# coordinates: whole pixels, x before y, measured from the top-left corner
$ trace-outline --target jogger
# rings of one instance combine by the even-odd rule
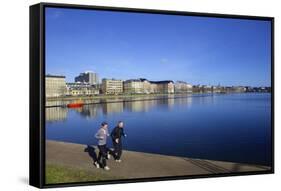
[[[110,169],[107,165],[106,161],[107,157],[108,149],[106,145],[107,141],[107,136],[109,136],[108,131],[108,124],[105,122],[104,121],[101,125],[100,129],[98,131],[95,135],[95,136],[98,141],[98,147],[99,149],[98,162],[102,165],[100,166],[106,170],[108,170]]]
[[[115,160],[120,160],[122,153],[122,141],[120,140],[117,144],[114,140],[113,142],[114,152],[115,155],[114,156]]]
[[[106,145],[98,145],[99,152],[98,157],[98,161],[101,165],[102,169],[103,168],[107,166],[106,160],[107,158],[107,150]]]
[[[126,137],[126,134],[124,132],[124,128],[123,130],[124,125],[122,121],[119,121],[116,127],[112,130],[111,135],[112,140],[114,148],[114,157],[116,161],[117,162],[121,162],[122,148],[122,136],[125,137]]]

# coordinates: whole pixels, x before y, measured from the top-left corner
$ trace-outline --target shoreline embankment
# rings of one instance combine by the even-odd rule
[[[258,165],[245,164],[239,163],[220,161],[197,159],[163,155],[131,151],[123,150],[122,163],[117,163],[112,159],[108,160],[109,171],[105,171],[102,169],[97,169],[93,164],[94,159],[98,153],[98,150],[93,146],[78,144],[46,140],[46,167],[53,165],[73,169],[79,169],[79,173],[90,173],[89,177],[99,177],[99,180],[126,179],[137,178],[160,177],[175,176],[198,175],[206,175],[226,173],[247,172],[262,171],[266,171],[270,170],[270,167]],[[80,181],[79,176],[73,181]],[[58,182],[60,182],[59,178],[53,177]]]
[[[151,95],[151,94],[129,95],[110,95],[88,96],[79,96],[63,97],[47,98],[45,107],[47,108],[54,107],[66,107],[68,103],[74,102],[77,101],[82,101],[84,105],[100,104],[115,103],[125,102],[144,101],[148,101],[166,99],[175,99],[186,98],[194,96],[194,95],[199,96],[210,96],[215,95],[234,94],[232,93],[211,93],[205,92],[207,93],[197,93],[175,94],[155,94]]]

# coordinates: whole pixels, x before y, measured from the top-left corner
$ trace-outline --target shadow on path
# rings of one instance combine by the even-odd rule
[[[87,145],[87,146],[84,150],[84,152],[88,152],[88,154],[93,160],[93,162],[97,161],[97,155],[95,151],[95,148],[93,146]]]

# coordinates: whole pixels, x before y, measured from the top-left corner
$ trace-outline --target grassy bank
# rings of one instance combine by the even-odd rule
[[[76,182],[98,181],[103,180],[110,180],[119,179],[121,178],[111,176],[109,175],[105,172],[99,172],[89,171],[82,169],[71,167],[64,166],[56,164],[47,164],[46,167],[46,183],[49,184],[63,183]]]

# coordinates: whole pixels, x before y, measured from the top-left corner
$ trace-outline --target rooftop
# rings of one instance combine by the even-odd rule
[[[163,81],[149,81],[150,83],[159,84],[173,83],[175,83],[171,80],[165,80]]]
[[[140,79],[135,79],[125,80],[127,81],[131,81],[140,82],[147,81],[151,83],[158,84],[171,83],[169,82],[174,83],[172,80],[168,80],[158,81],[151,81],[144,78],[138,78]]]
[[[52,75],[49,74],[45,75],[45,77],[54,78],[65,78],[65,76],[61,75]]]

